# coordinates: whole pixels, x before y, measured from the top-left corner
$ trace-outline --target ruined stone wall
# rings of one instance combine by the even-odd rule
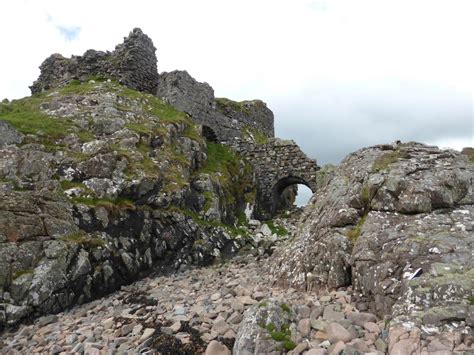
[[[191,116],[194,120],[212,130],[218,142],[225,142],[240,136],[240,130],[238,125],[232,122],[230,118],[223,115],[215,110],[214,97],[214,92],[210,84],[197,82],[187,71],[174,71],[160,74],[157,95],[169,104]]]
[[[219,141],[233,145],[235,141],[240,139],[244,131],[248,129],[259,131],[268,137],[274,137],[273,112],[267,108],[265,103],[259,100],[237,102],[225,99],[216,99],[214,96],[214,91],[210,85],[206,83],[201,83],[197,81],[186,71],[175,71],[167,73],[162,73],[159,80],[157,96],[162,98],[168,103],[180,110],[186,112],[198,122],[209,127],[214,130]]]
[[[125,39],[123,43],[116,46],[114,52],[105,52],[93,50],[86,51],[83,56],[74,56],[66,58],[59,54],[54,54],[47,58],[40,66],[41,73],[39,77],[30,88],[33,94],[64,85],[72,80],[83,80],[92,75],[109,77],[116,80],[130,88],[155,94],[158,83],[157,61],[155,53],[156,49],[151,39],[136,27]]]
[[[268,137],[274,137],[274,116],[272,112],[263,101],[259,100],[244,101],[238,102],[222,98],[217,98],[215,101],[217,110],[226,116],[238,122],[242,125],[259,131]]]

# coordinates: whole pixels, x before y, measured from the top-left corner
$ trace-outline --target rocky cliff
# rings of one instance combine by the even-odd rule
[[[191,264],[208,264],[221,254],[231,254],[245,243],[245,233],[234,226],[245,220],[245,208],[253,204],[255,194],[251,167],[228,148],[211,142],[206,143],[198,126],[189,117],[151,95],[131,90],[113,81],[91,81],[83,83],[76,82],[28,98],[1,105],[2,143],[0,158],[0,192],[2,203],[0,210],[0,279],[3,309],[0,324],[15,323],[24,317],[58,311],[73,304],[81,303],[109,292],[137,278],[141,273],[151,269],[179,269]]]

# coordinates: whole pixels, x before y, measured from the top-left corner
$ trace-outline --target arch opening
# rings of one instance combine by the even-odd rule
[[[218,143],[219,143],[218,140],[217,136],[215,132],[211,127],[204,125],[202,127],[202,134],[205,139],[211,142]]]
[[[297,187],[297,195],[295,201],[296,206],[301,207],[306,206],[311,198],[313,194],[312,190],[310,188],[303,184],[298,184]]]
[[[302,178],[294,176],[290,176],[279,180],[273,190],[272,202],[274,213],[282,212],[293,208],[297,206],[303,206],[307,204],[313,192],[308,183]]]

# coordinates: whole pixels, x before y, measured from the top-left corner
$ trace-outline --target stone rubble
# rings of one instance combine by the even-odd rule
[[[371,313],[359,312],[356,308],[351,287],[330,291],[323,290],[304,292],[292,288],[284,289],[270,285],[271,251],[266,253],[257,250],[252,253],[242,254],[225,263],[204,268],[191,268],[179,273],[145,278],[130,285],[106,297],[71,309],[56,315],[43,316],[29,325],[23,325],[0,336],[0,346],[3,354],[38,353],[67,354],[71,353],[90,354],[107,354],[111,353],[128,354],[194,354],[203,353],[208,355],[289,353],[294,354],[337,354],[343,350],[348,354],[384,354],[389,347],[388,324]],[[285,225],[293,234],[295,230],[294,219],[301,213],[297,209],[292,218],[277,219],[279,225]],[[261,234],[269,227],[256,221],[251,221],[254,234]],[[256,322],[262,312],[268,316],[269,322]],[[410,348],[408,336],[403,343],[396,346],[395,351],[403,345]],[[282,329],[289,332],[286,339],[280,339]],[[284,238],[277,241],[277,249],[284,244]],[[430,347],[443,346],[435,343]]]
[[[386,324],[371,314],[359,314],[351,300],[352,292],[350,288],[329,292],[301,292],[291,288],[283,289],[273,287],[270,283],[271,251],[257,250],[238,256],[228,262],[206,268],[192,268],[175,274],[144,278],[104,298],[79,306],[58,314],[41,317],[29,325],[20,325],[18,329],[5,332],[0,338],[1,354],[36,353],[66,354],[70,353],[93,354],[123,353],[164,354],[193,354],[197,353],[214,354],[246,353],[251,345],[247,343],[235,343],[236,337],[241,339],[247,328],[240,325],[245,323],[258,312],[274,305],[285,315],[289,322],[288,327],[291,331],[291,354],[312,353],[331,354],[336,347],[343,348],[349,346],[368,349],[374,353],[383,354],[379,349],[388,349]],[[259,353],[286,352],[281,341],[275,340],[260,323],[255,330],[265,342]],[[251,221],[253,233],[262,235],[267,232],[268,226],[256,221]],[[294,233],[294,218],[278,218],[278,224],[284,226]],[[277,240],[277,248],[286,239]],[[301,211],[297,210],[293,214],[298,216]],[[255,343],[255,339],[250,339],[250,343]]]
[[[30,325],[22,325],[14,332],[5,332],[0,339],[0,345],[3,354],[28,353],[63,353],[106,354],[111,352],[124,353],[181,353],[230,354],[245,313],[253,307],[264,307],[265,303],[278,301],[288,305],[295,317],[289,329],[295,329],[291,337],[296,347],[291,354],[298,354],[311,349],[323,349],[325,354],[330,354],[337,343],[339,347],[354,345],[353,339],[362,339],[364,346],[377,354],[377,347],[386,346],[386,330],[383,322],[367,324],[362,327],[351,321],[348,315],[356,311],[351,302],[351,289],[328,293],[323,298],[314,293],[302,293],[291,289],[285,290],[271,287],[268,282],[268,274],[262,271],[270,258],[264,258],[257,262],[251,254],[243,257],[238,257],[228,263],[207,268],[197,268],[173,275],[142,279],[109,296],[55,315],[40,318]],[[273,340],[262,327],[261,332],[266,335],[269,349],[279,349],[280,342]],[[332,321],[333,308],[342,316],[337,324]],[[320,314],[320,309],[332,311]]]

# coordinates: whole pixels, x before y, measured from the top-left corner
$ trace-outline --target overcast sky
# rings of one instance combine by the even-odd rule
[[[38,67],[45,58],[55,52],[67,56],[84,53],[87,49],[113,50],[134,27],[139,27],[152,38],[157,49],[159,72],[183,68],[198,80],[208,82],[214,89],[216,95],[238,100],[259,98],[266,101],[275,114],[277,136],[295,139],[305,152],[320,163],[337,163],[349,153],[366,145],[413,140],[456,148],[473,145],[474,19],[474,0],[283,0],[205,0],[133,1],[1,0],[0,5],[2,16],[0,23],[0,100],[5,97],[11,99],[29,95],[28,87],[39,75]]]

